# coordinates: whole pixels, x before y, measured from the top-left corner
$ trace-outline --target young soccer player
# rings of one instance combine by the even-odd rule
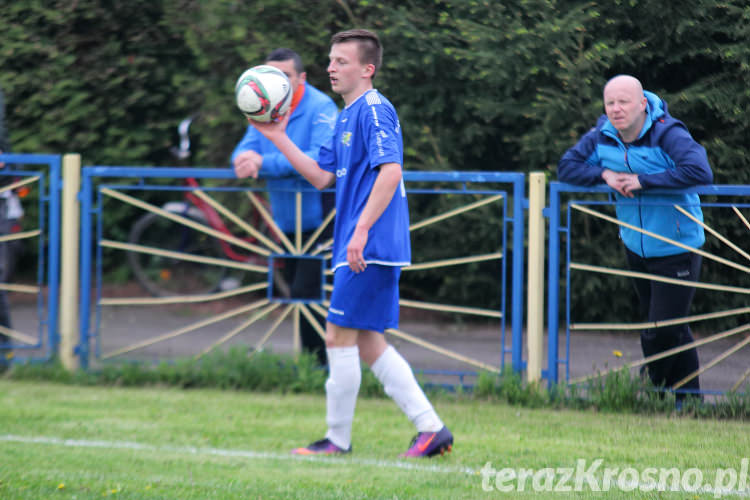
[[[408,363],[384,338],[384,330],[398,326],[398,284],[401,267],[410,264],[409,220],[406,194],[402,179],[403,151],[402,136],[397,114],[391,103],[373,87],[372,81],[382,61],[382,47],[376,34],[366,30],[348,30],[332,36],[328,70],[333,91],[342,96],[346,106],[339,116],[332,141],[321,148],[317,162],[302,152],[285,133],[287,117],[276,123],[251,123],[283,153],[294,167],[315,187],[322,189],[336,182],[336,216],[333,253],[334,289],[327,317],[326,342],[330,374],[326,383],[328,432],[324,438],[307,446],[293,450],[294,454],[338,454],[351,452],[351,429],[361,377],[360,359],[370,366],[388,394],[416,426],[417,434],[403,457],[429,457],[452,450],[453,436],[440,419],[418,384]]]

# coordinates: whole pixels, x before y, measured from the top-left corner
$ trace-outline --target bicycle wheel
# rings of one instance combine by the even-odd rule
[[[226,267],[195,262],[138,252],[127,252],[128,262],[138,282],[150,293],[155,296],[194,295],[214,292],[219,288],[228,271]],[[206,257],[220,258],[224,257],[217,239],[211,236],[165,218],[154,213],[150,213],[141,217],[132,228],[129,237],[130,243],[166,250]]]

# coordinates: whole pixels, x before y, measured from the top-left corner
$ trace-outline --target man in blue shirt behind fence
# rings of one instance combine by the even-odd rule
[[[236,147],[231,158],[237,178],[256,177],[266,178],[274,221],[290,240],[294,241],[296,222],[296,192],[300,191],[302,195],[301,226],[303,241],[311,237],[323,220],[323,200],[320,193],[298,174],[277,148],[254,128],[249,126],[243,138]],[[295,144],[315,159],[321,146],[331,138],[338,111],[337,107],[331,98],[306,82],[306,75],[300,56],[288,48],[277,48],[267,56],[265,64],[272,65],[286,74],[294,92],[289,114],[288,134]],[[315,293],[315,284],[319,282],[320,267],[314,260],[296,259],[285,259],[282,276],[289,285],[291,296],[297,298]],[[325,366],[327,362],[324,342],[307,319],[302,317],[300,321],[300,333],[302,348],[316,356],[319,364]],[[318,238],[327,237],[329,232]]]

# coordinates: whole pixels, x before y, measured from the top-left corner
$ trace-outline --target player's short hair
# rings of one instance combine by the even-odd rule
[[[363,29],[353,29],[344,31],[334,34],[331,40],[331,45],[353,41],[358,42],[359,62],[366,64],[373,64],[375,69],[373,75],[373,79],[381,66],[383,49],[377,34],[371,31]]]
[[[278,48],[270,52],[266,58],[266,62],[278,62],[292,60],[294,65],[294,69],[298,75],[304,72],[304,68],[301,57],[293,50],[286,48]]]

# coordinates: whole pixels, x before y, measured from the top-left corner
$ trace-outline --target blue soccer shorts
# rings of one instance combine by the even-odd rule
[[[399,290],[398,286],[401,271],[400,267],[377,265],[368,265],[365,270],[360,273],[355,273],[347,266],[338,267],[334,275],[334,287],[326,321],[342,327],[375,331],[383,333],[385,329],[398,327],[399,313]]]

